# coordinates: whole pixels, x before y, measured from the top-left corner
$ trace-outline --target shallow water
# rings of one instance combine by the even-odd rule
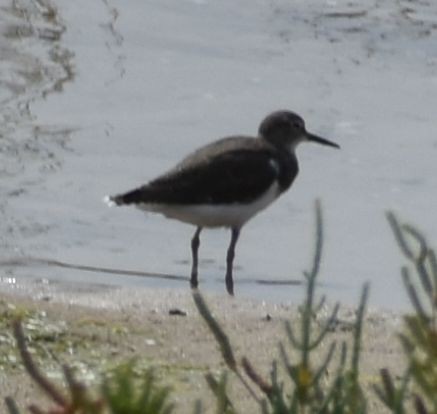
[[[437,240],[436,204],[437,108],[437,28],[437,5],[394,1],[327,2],[251,1],[130,1],[56,1],[56,18],[31,3],[22,2],[23,14],[2,0],[0,47],[5,58],[0,64],[1,100],[1,194],[0,207],[3,272],[7,280],[28,278],[141,286],[184,286],[185,281],[85,270],[79,266],[128,270],[187,277],[190,267],[189,241],[194,230],[189,226],[127,208],[108,209],[101,201],[104,195],[130,189],[163,172],[195,148],[217,138],[234,133],[254,134],[261,119],[272,110],[289,107],[304,116],[309,130],[340,143],[342,151],[309,145],[298,148],[301,172],[291,191],[244,227],[236,255],[236,294],[270,300],[300,300],[301,286],[258,284],[257,280],[301,281],[303,270],[309,268],[313,251],[314,199],[323,201],[326,239],[320,289],[332,299],[354,304],[364,281],[372,282],[371,304],[396,309],[408,307],[400,281],[399,268],[404,263],[383,214],[389,208],[425,231],[431,241]],[[201,233],[200,287],[224,292],[224,260],[230,232],[213,230]],[[28,257],[72,264],[73,268],[29,261]]]

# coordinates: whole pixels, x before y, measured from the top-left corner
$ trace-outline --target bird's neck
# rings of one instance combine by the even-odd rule
[[[279,166],[278,181],[281,193],[285,191],[290,187],[297,175],[299,170],[297,158],[295,152],[295,147],[287,148],[282,147],[280,148],[276,148],[276,160]]]

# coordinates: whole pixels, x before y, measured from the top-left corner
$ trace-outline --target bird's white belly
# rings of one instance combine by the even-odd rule
[[[209,204],[189,205],[177,204],[173,205],[169,204],[141,204],[137,207],[143,210],[160,213],[169,218],[203,227],[240,227],[251,218],[270,204],[278,197],[280,193],[276,180],[269,189],[260,197],[254,201],[246,204],[239,203],[227,204]]]

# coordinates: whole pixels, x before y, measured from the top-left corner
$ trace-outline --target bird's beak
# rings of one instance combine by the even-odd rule
[[[334,147],[339,149],[340,147],[339,145],[333,142],[326,139],[313,134],[307,132],[307,139],[310,141],[325,145]]]

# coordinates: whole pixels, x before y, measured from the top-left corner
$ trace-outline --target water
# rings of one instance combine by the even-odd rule
[[[302,296],[302,286],[258,284],[256,280],[302,281],[302,271],[310,267],[314,241],[314,199],[323,200],[326,240],[320,283],[322,291],[332,299],[355,304],[364,281],[372,281],[371,304],[396,310],[408,306],[398,274],[403,261],[383,213],[393,208],[400,216],[424,229],[431,242],[437,240],[435,159],[437,155],[436,125],[437,87],[436,5],[411,3],[409,12],[396,1],[325,2],[253,1],[238,2],[182,1],[77,1],[56,0],[57,20],[49,19],[31,3],[20,3],[27,13],[14,11],[2,0],[0,47],[8,52],[0,67],[2,93],[0,222],[4,277],[20,280],[31,278],[121,285],[186,287],[182,281],[82,270],[81,266],[189,276],[192,227],[129,208],[107,208],[102,202],[102,196],[130,189],[160,174],[197,147],[225,135],[239,133],[254,134],[262,118],[273,109],[288,108],[304,115],[309,130],[341,144],[341,152],[308,144],[297,149],[301,172],[291,190],[243,229],[236,256],[236,294],[274,301],[285,300],[298,301]],[[224,262],[230,235],[226,230],[203,231],[200,250],[200,287],[224,292]],[[32,262],[11,264],[11,258],[51,259],[80,268],[68,268]],[[29,35],[22,27],[34,28]]]

